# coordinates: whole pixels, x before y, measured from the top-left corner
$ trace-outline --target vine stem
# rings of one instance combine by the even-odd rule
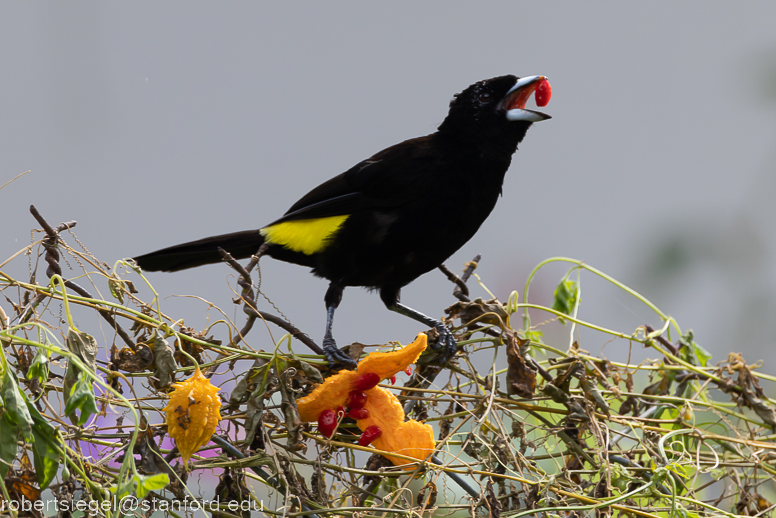
[[[530,285],[534,277],[540,269],[549,264],[555,262],[567,262],[575,265],[579,268],[587,270],[597,275],[613,284],[643,303],[651,309],[663,320],[669,320],[681,336],[682,332],[675,320],[661,311],[658,307],[641,294],[630,288],[614,278],[599,270],[593,267],[588,265],[582,261],[566,257],[559,256],[546,259],[538,264],[530,273],[526,281],[523,295],[523,299],[527,304]],[[528,327],[530,321],[526,312],[524,318]]]
[[[613,499],[604,501],[593,505],[581,506],[544,507],[528,510],[513,514],[505,514],[501,516],[512,518],[519,518],[523,516],[540,513],[545,513],[555,511],[582,511],[598,509],[607,507],[631,497],[648,489],[654,485],[653,480],[636,489]]]

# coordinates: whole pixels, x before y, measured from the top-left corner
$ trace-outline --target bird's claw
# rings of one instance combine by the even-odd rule
[[[332,367],[338,364],[341,364],[348,368],[353,369],[357,366],[357,361],[352,358],[340,349],[337,346],[333,338],[325,337],[323,341],[323,352],[331,368]]]
[[[440,358],[440,363],[445,364],[457,353],[457,342],[449,328],[443,323],[441,322],[434,326],[434,327],[438,334],[438,338],[432,346],[433,350],[439,350],[444,348]]]

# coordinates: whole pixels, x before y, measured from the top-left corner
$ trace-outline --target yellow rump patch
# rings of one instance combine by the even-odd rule
[[[265,237],[266,243],[281,245],[288,249],[310,255],[320,252],[329,244],[328,238],[342,225],[349,216],[343,215],[312,219],[297,220],[278,223],[264,228],[260,230],[261,235]]]

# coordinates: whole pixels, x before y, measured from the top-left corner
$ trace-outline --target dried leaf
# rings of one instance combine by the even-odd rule
[[[294,400],[293,393],[289,388],[286,383],[281,382],[279,385],[279,390],[281,394],[281,408],[283,412],[285,420],[287,437],[287,449],[290,451],[297,451],[305,448],[301,435],[299,432],[302,425],[302,422]]]
[[[381,455],[376,454],[372,454],[367,461],[365,465],[365,469],[371,471],[380,471],[380,469],[392,466],[392,462],[385,457]],[[381,477],[378,475],[364,475],[364,483],[370,483],[376,479]]]
[[[588,398],[593,401],[600,410],[607,415],[610,415],[610,411],[609,406],[598,389],[596,383],[588,377],[586,375],[580,382],[581,387]]]
[[[264,392],[251,396],[247,403],[247,410],[244,425],[246,433],[244,444],[252,449],[258,449],[258,447],[263,447],[263,434],[259,428],[261,424],[264,411]]]
[[[367,345],[357,342],[355,342],[350,344],[343,347],[342,349],[348,356],[357,361],[359,360],[363,351],[367,346]]]
[[[514,334],[510,334],[507,340],[507,360],[508,364],[507,377],[508,382],[507,387],[508,394],[515,394],[521,397],[531,399],[535,393],[536,385],[536,373],[533,369],[529,368],[521,354],[520,347],[529,342],[526,340],[521,340]]]
[[[489,479],[486,485],[486,495],[485,500],[489,518],[500,518],[502,509],[502,506],[495,494],[491,480]]]
[[[620,415],[624,415],[628,413],[632,413],[633,417],[638,415],[639,402],[633,395],[627,397],[625,401],[621,405],[618,412]]]
[[[164,455],[162,455],[154,437],[154,429],[150,427],[144,414],[141,419],[141,426],[144,430],[139,435],[134,448],[133,453],[140,456],[140,463],[139,467],[142,472],[146,474],[167,473],[171,480],[175,477],[164,461]]]
[[[188,340],[184,340],[176,339],[175,360],[182,366],[192,366],[190,360],[179,351],[181,349],[192,356],[199,363],[203,363],[201,355],[203,350],[203,346]],[[204,342],[210,343],[214,345],[219,345],[223,342],[212,337],[208,337],[192,328],[188,327],[181,329],[180,334]]]
[[[154,363],[154,375],[159,381],[161,388],[167,388],[174,380],[174,372],[179,368],[174,358],[174,350],[165,338],[160,330],[155,330],[153,337]]]
[[[505,328],[509,315],[503,305],[496,299],[484,301],[480,298],[470,302],[465,302],[461,301],[457,302],[445,310],[450,319],[459,318],[464,326],[475,324],[490,324]]]
[[[437,498],[438,491],[436,486],[433,482],[429,482],[419,490],[416,500],[418,506],[422,508],[430,508],[435,506]]]
[[[317,383],[323,383],[324,380],[319,370],[311,364],[301,360],[297,360],[300,368],[310,382]],[[359,354],[360,357],[360,351]]]
[[[215,500],[223,503],[227,505],[233,502],[237,504],[236,509],[245,508],[242,504],[250,499],[250,491],[245,482],[245,476],[241,470],[233,470],[226,468],[219,478],[219,482],[215,489]],[[250,518],[251,511],[247,509],[242,512],[243,517]]]
[[[114,344],[111,348],[110,355],[112,370],[130,372],[130,373],[143,372],[154,362],[154,354],[146,344],[140,343],[136,345],[134,350],[126,346],[120,350]]]
[[[230,395],[229,400],[229,404],[233,406],[237,406],[246,402],[251,395],[256,389],[261,380],[257,379],[257,376],[264,371],[267,361],[258,357],[252,365],[239,380]]]
[[[542,388],[542,392],[549,397],[556,403],[565,404],[569,401],[569,396],[564,392],[560,389],[554,385],[547,383]]]
[[[440,441],[444,439],[449,435],[453,421],[453,419],[448,419],[442,418],[439,423],[439,433],[438,438]],[[450,404],[443,414],[443,417],[451,415],[456,412],[454,411],[455,403],[451,402]]]
[[[313,469],[313,473],[311,477],[311,490],[313,494],[314,500],[320,504],[326,504],[328,497],[326,487],[326,479],[321,464],[322,460],[320,455]],[[363,476],[366,482],[367,476]],[[380,456],[376,456],[381,458]]]
[[[769,426],[770,426],[772,430],[776,431],[776,412],[773,407],[769,405],[762,400],[748,393],[744,393],[744,397],[748,406]]]

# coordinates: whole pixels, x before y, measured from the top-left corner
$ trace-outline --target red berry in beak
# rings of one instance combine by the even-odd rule
[[[543,79],[539,84],[536,89],[535,94],[535,99],[537,106],[542,107],[546,106],[549,102],[551,97],[551,87],[549,82],[547,79]]]

